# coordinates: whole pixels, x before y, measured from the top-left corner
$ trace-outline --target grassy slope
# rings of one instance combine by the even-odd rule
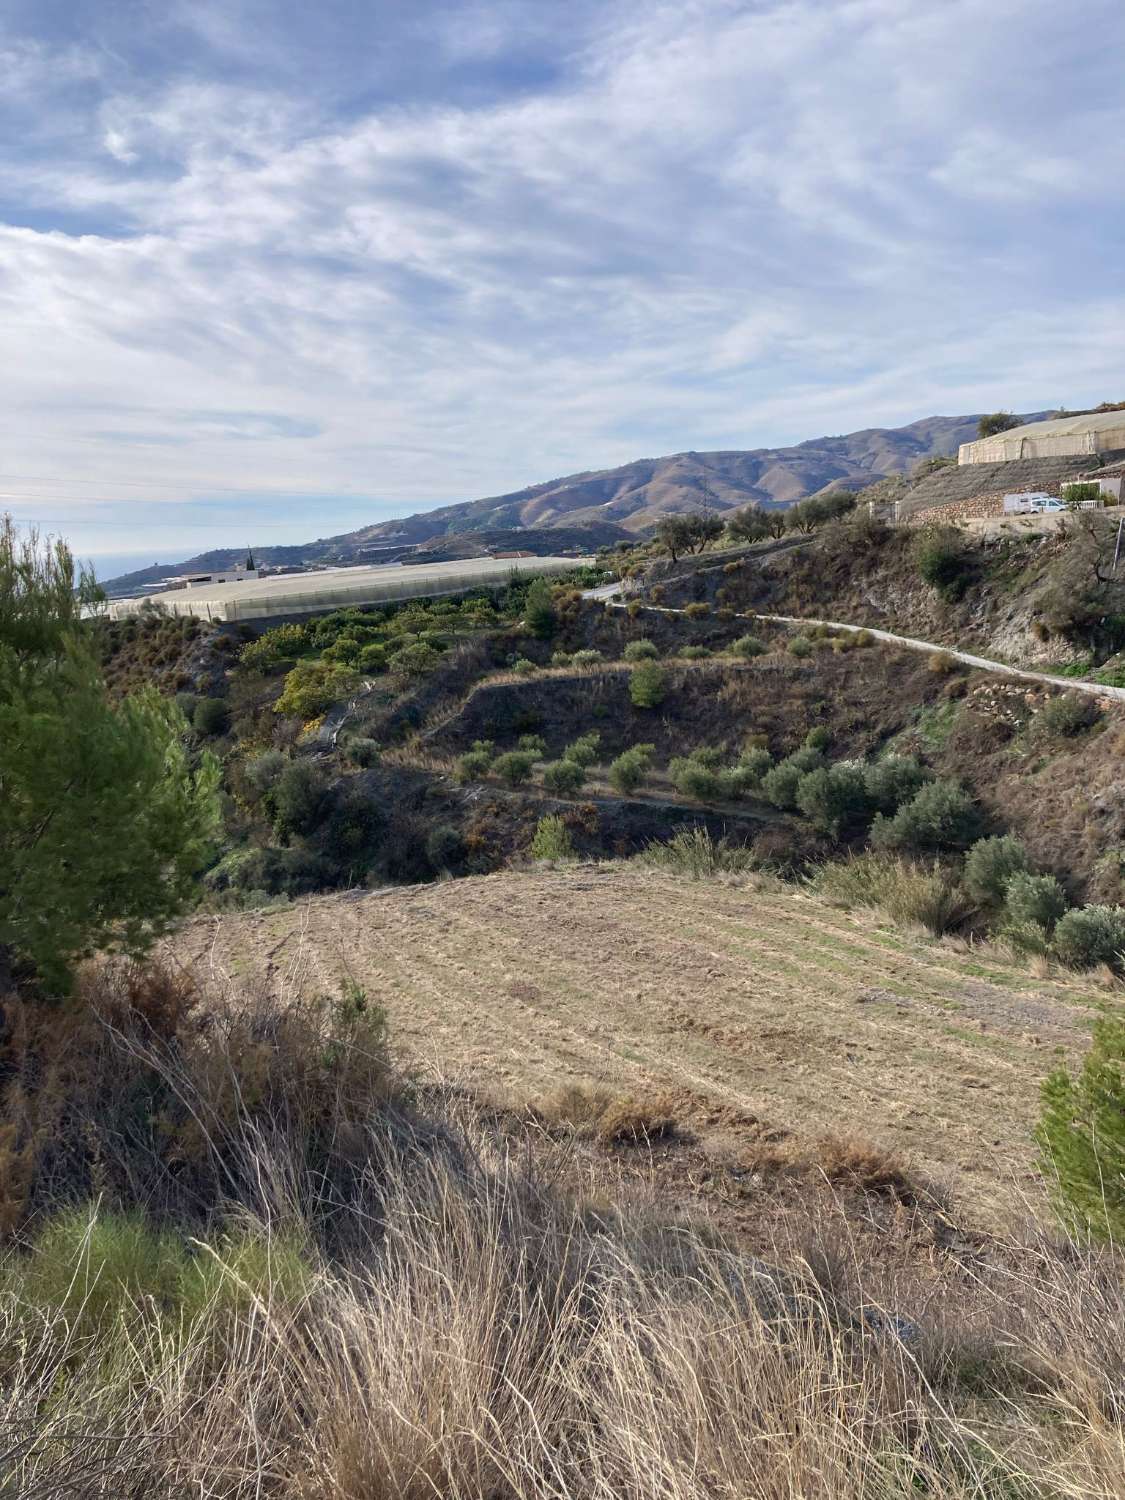
[[[1084,1044],[1090,1015],[1105,996],[1093,986],[1069,979],[1035,980],[1006,961],[929,943],[769,881],[741,886],[699,883],[620,865],[505,874],[389,893],[319,898],[299,907],[194,921],[169,942],[175,957],[198,971],[327,990],[350,973],[387,1007],[393,1034],[415,1062],[467,1080],[490,1095],[527,1101],[568,1080],[590,1080],[629,1092],[667,1096],[679,1117],[725,1154],[747,1148],[772,1126],[810,1137],[824,1131],[857,1132],[905,1151],[920,1167],[952,1183],[974,1210],[990,1215],[1032,1191],[1030,1128],[1036,1112],[1038,1083],[1060,1051],[1071,1055]]]

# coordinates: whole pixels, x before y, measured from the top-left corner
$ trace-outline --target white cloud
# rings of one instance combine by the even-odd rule
[[[951,410],[1114,395],[1125,295],[1110,279],[1125,224],[1107,192],[1125,134],[1125,99],[1058,76],[1083,59],[1046,0],[906,5],[894,0],[771,0],[751,5],[718,0],[649,8],[637,0],[568,39],[565,77],[456,107],[439,99],[334,114],[314,92],[205,77],[116,79],[92,100],[86,141],[0,162],[33,216],[0,233],[0,295],[8,346],[0,394],[20,420],[4,466],[55,481],[128,479],[144,444],[156,502],[213,483],[369,493],[397,507],[500,490],[563,471],[681,447],[750,446]],[[478,4],[443,33],[449,57],[498,59],[518,9]],[[208,44],[243,55],[224,12],[208,10]],[[1114,7],[1103,10],[1098,57],[1125,23]],[[263,416],[248,443],[236,417]]]

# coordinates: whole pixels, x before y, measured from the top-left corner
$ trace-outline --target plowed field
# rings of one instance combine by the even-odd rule
[[[412,1062],[502,1101],[533,1101],[563,1082],[580,1080],[671,1100],[679,1120],[727,1154],[771,1126],[804,1137],[849,1132],[896,1148],[983,1211],[999,1210],[1037,1196],[1030,1132],[1037,1111],[1039,1082],[1060,1055],[1078,1056],[1105,991],[1071,979],[1033,979],[1018,965],[909,936],[868,913],[845,914],[798,890],[769,882],[695,882],[622,864],[499,874],[388,892],[317,898],[286,909],[194,920],[169,941],[169,950],[203,978],[266,980],[276,992],[332,989],[350,975],[387,1009],[394,1039]]]

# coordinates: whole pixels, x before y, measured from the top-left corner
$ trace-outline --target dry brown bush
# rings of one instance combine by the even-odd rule
[[[636,1144],[669,1137],[675,1133],[675,1119],[663,1099],[645,1100],[618,1094],[599,1086],[583,1083],[564,1084],[530,1107],[531,1117],[550,1126],[563,1126],[606,1144]]]

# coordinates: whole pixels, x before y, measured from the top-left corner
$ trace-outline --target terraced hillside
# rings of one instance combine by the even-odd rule
[[[533,1102],[565,1082],[588,1081],[642,1098],[661,1096],[707,1148],[738,1157],[781,1130],[809,1140],[824,1132],[858,1135],[901,1150],[985,1217],[996,1217],[1038,1193],[1030,1136],[1041,1078],[1059,1056],[1080,1051],[1105,992],[1069,978],[1032,979],[1026,970],[989,956],[918,940],[872,916],[843,913],[796,888],[758,878],[738,883],[692,882],[631,864],[515,872],[388,892],[317,898],[293,907],[194,920],[169,941],[171,954],[205,980],[216,976],[265,981],[274,991],[324,991],[350,975],[387,1009],[393,1037],[412,1061],[501,1102]]]

